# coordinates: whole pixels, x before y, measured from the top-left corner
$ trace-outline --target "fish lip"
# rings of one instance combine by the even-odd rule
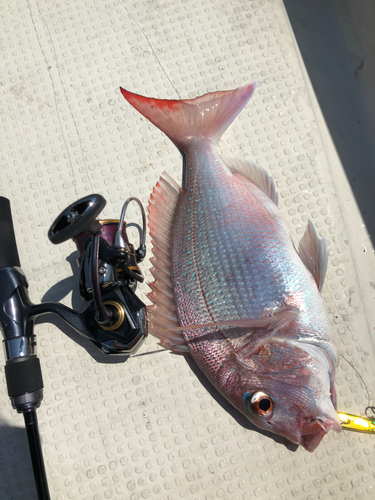
[[[295,444],[300,445],[309,452],[313,452],[318,446],[323,438],[330,430],[341,431],[341,424],[338,418],[335,418],[333,414],[331,415],[318,414],[317,416],[307,416],[302,418],[293,429],[289,429],[284,435],[289,441]]]
[[[300,439],[300,443],[307,451],[312,452],[317,448],[323,438],[331,429],[337,431],[341,431],[341,424],[335,421],[325,417],[317,416],[319,417],[308,418],[304,419],[302,425],[302,429]]]

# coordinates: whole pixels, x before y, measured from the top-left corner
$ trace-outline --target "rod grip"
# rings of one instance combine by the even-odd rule
[[[5,369],[6,380],[9,397],[13,398],[25,394],[40,391],[43,387],[43,382],[40,362],[36,355],[32,355],[30,356],[20,357],[6,362]]]
[[[9,267],[20,267],[20,263],[14,231],[9,199],[0,196],[0,268]]]

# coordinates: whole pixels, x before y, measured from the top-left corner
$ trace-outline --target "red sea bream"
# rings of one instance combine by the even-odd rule
[[[143,97],[120,89],[126,100],[167,135],[183,155],[183,180],[181,188],[165,173],[154,188],[149,205],[149,226],[153,244],[152,273],[155,279],[149,297],[153,304],[148,310],[150,332],[158,338],[164,346],[178,353],[190,352],[199,367],[214,386],[254,424],[313,451],[330,429],[342,430],[337,414],[334,381],[337,352],[331,337],[321,293],[327,262],[326,240],[318,237],[313,225],[310,221],[297,251],[292,242],[289,230],[277,211],[277,196],[273,179],[260,166],[248,161],[222,158],[216,150],[217,142],[226,129],[248,102],[255,88],[255,83],[230,91],[210,93],[190,100],[163,100]]]

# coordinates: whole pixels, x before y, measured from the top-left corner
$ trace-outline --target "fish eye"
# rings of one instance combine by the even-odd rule
[[[273,410],[274,404],[272,397],[266,393],[262,391],[257,391],[251,395],[247,393],[245,396],[246,400],[246,405],[249,410],[256,415],[261,417],[263,416],[267,416],[271,414]]]

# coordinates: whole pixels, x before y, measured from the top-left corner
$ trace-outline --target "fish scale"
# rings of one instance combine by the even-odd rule
[[[292,246],[289,236],[284,230],[284,224],[275,218],[276,211],[271,205],[272,201],[268,199],[264,202],[265,195],[254,185],[244,188],[238,178],[231,179],[224,172],[220,175],[220,161],[214,151],[205,145],[196,145],[205,152],[198,158],[194,154],[196,174],[191,166],[191,173],[199,186],[200,196],[194,198],[197,211],[205,214],[204,222],[196,230],[191,213],[187,209],[191,204],[191,186],[187,186],[186,192],[181,195],[173,224],[173,242],[172,269],[179,271],[174,274],[175,297],[180,315],[181,324],[204,323],[226,319],[255,317],[281,305],[287,296],[293,297],[296,288],[293,284],[302,281],[298,273],[307,275],[306,270]],[[182,304],[202,295],[200,304],[205,303],[205,308],[199,307],[199,315],[189,316]],[[274,258],[274,249],[277,245],[283,248],[283,253],[276,262]],[[191,237],[194,230],[200,231],[201,241],[196,243]],[[193,273],[206,277],[200,287],[198,280],[191,279]],[[211,168],[215,168],[215,181],[208,187]],[[230,179],[235,189],[230,190],[224,189]],[[184,258],[185,251],[195,258],[194,262]],[[260,230],[254,225],[254,221],[264,221]],[[280,227],[278,234],[280,241],[276,241],[275,234],[279,223]],[[284,277],[283,288],[278,280],[278,275]],[[241,230],[240,223],[247,228],[247,232]],[[228,228],[227,235],[222,234],[223,228]],[[210,196],[211,192],[217,193],[214,198]],[[204,168],[205,164],[214,166],[209,168]],[[206,272],[210,275],[210,280],[205,276]],[[213,295],[217,298],[213,305]],[[182,263],[182,274],[179,272]],[[221,164],[222,171],[226,168]],[[187,294],[187,288],[192,291]]]
[[[210,382],[240,411],[257,426],[283,436],[312,452],[330,429],[340,430],[341,426],[336,410],[334,379],[337,354],[329,329],[321,293],[327,262],[326,242],[318,238],[313,225],[310,221],[297,251],[293,245],[288,229],[278,212],[274,182],[262,168],[246,160],[222,159],[216,151],[217,140],[249,100],[256,85],[251,84],[232,91],[211,93],[192,100],[169,101],[143,97],[121,89],[124,98],[167,135],[184,156],[182,189],[166,174],[160,179],[151,196],[149,207],[149,228],[154,247],[151,272],[155,279],[149,297],[153,304],[148,310],[150,332],[160,340],[162,345],[178,353],[190,353]]]

